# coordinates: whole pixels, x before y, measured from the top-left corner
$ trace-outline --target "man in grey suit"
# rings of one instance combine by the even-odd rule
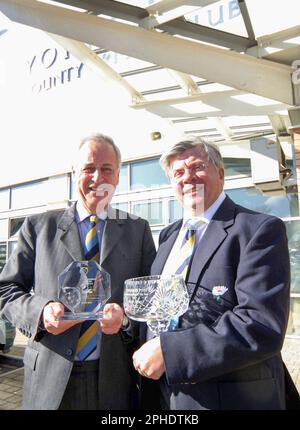
[[[280,352],[283,344],[289,312],[289,297],[290,267],[286,233],[284,223],[276,217],[254,212],[236,204],[226,196],[223,190],[224,180],[223,160],[217,147],[196,138],[178,143],[167,153],[162,156],[161,162],[171,179],[177,197],[184,208],[184,218],[165,228],[160,234],[158,251],[151,270],[152,275],[181,273],[181,245],[190,230],[195,232],[195,242],[191,253],[186,262],[186,281],[190,300],[188,310],[179,320],[175,331],[169,331],[147,341],[134,354],[133,359],[135,367],[143,377],[159,380],[162,404],[165,409],[211,410],[246,409],[285,409],[285,391],[284,368]],[[142,335],[146,341],[145,329]]]
[[[137,406],[136,373],[132,365],[132,342],[126,332],[128,325],[122,309],[123,284],[126,279],[148,274],[155,255],[155,249],[148,222],[142,219],[130,217],[126,212],[112,210],[109,203],[118,183],[121,159],[120,152],[110,137],[96,134],[82,140],[73,170],[78,192],[78,202],[65,211],[53,211],[30,217],[25,220],[20,233],[17,247],[3,270],[0,280],[1,313],[29,337],[24,356],[24,374],[23,407],[27,409],[131,409]],[[91,214],[97,215],[96,227],[101,267],[111,275],[112,297],[104,309],[104,318],[98,323],[97,344],[85,359],[80,359],[76,351],[82,323],[77,321],[56,320],[64,313],[64,307],[58,300],[58,276],[71,262],[85,260],[83,249],[88,220]]]

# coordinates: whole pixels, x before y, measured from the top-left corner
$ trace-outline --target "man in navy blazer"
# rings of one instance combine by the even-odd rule
[[[161,158],[161,163],[171,179],[177,198],[184,208],[184,217],[163,230],[160,235],[158,252],[151,269],[152,274],[174,274],[179,265],[180,245],[191,220],[201,222],[196,232],[196,243],[186,276],[186,282],[190,299],[188,310],[179,320],[175,330],[162,333],[157,337],[151,338],[147,332],[148,339],[133,356],[134,367],[143,377],[159,381],[162,408],[176,410],[285,409],[285,393],[284,370],[280,351],[283,344],[289,312],[290,267],[286,233],[284,223],[278,218],[255,212],[235,204],[223,191],[224,179],[224,166],[218,147],[196,138],[177,144]]]

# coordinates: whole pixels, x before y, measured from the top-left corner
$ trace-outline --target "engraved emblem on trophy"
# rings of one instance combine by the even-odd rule
[[[58,277],[59,290],[58,299],[65,307],[65,313],[57,320],[94,320],[103,318],[103,307],[107,302],[111,295],[111,279],[109,273],[105,272],[97,262],[92,260],[88,261],[73,261]]]
[[[125,281],[124,298],[124,309],[127,316],[134,320],[146,322],[151,331],[156,335],[162,332],[170,330],[172,322],[177,321],[179,317],[187,311],[189,302],[189,298],[186,286],[182,275],[160,275],[158,276],[149,276],[129,279]]]

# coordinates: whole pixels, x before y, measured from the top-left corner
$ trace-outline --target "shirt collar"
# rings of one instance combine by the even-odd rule
[[[204,224],[209,224],[209,223],[215,214],[218,209],[225,199],[226,195],[224,191],[223,190],[215,201],[201,216],[191,217],[186,217],[183,219],[183,223],[182,225],[184,229],[188,226],[192,226],[194,225],[203,223]]]
[[[78,222],[81,222],[92,215],[84,206],[80,200],[79,199],[76,203],[76,209]],[[107,211],[104,211],[99,214],[96,214],[97,218],[102,220],[106,220],[107,216]]]

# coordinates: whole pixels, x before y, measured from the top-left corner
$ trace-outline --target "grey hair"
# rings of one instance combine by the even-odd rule
[[[114,142],[112,138],[110,136],[102,134],[103,133],[95,133],[90,135],[83,138],[80,142],[78,149],[79,151],[87,142],[91,141],[95,141],[100,143],[104,142],[110,145],[113,149],[115,153],[117,160],[118,167],[120,170],[121,164],[121,154],[120,150]]]
[[[206,142],[199,137],[195,136],[178,142],[169,150],[163,154],[160,159],[160,164],[166,173],[169,175],[170,171],[170,165],[173,158],[181,154],[185,151],[189,149],[195,148],[199,148],[204,151],[208,158],[208,160],[212,162],[216,168],[224,168],[223,160],[220,152],[218,148],[215,144]]]

